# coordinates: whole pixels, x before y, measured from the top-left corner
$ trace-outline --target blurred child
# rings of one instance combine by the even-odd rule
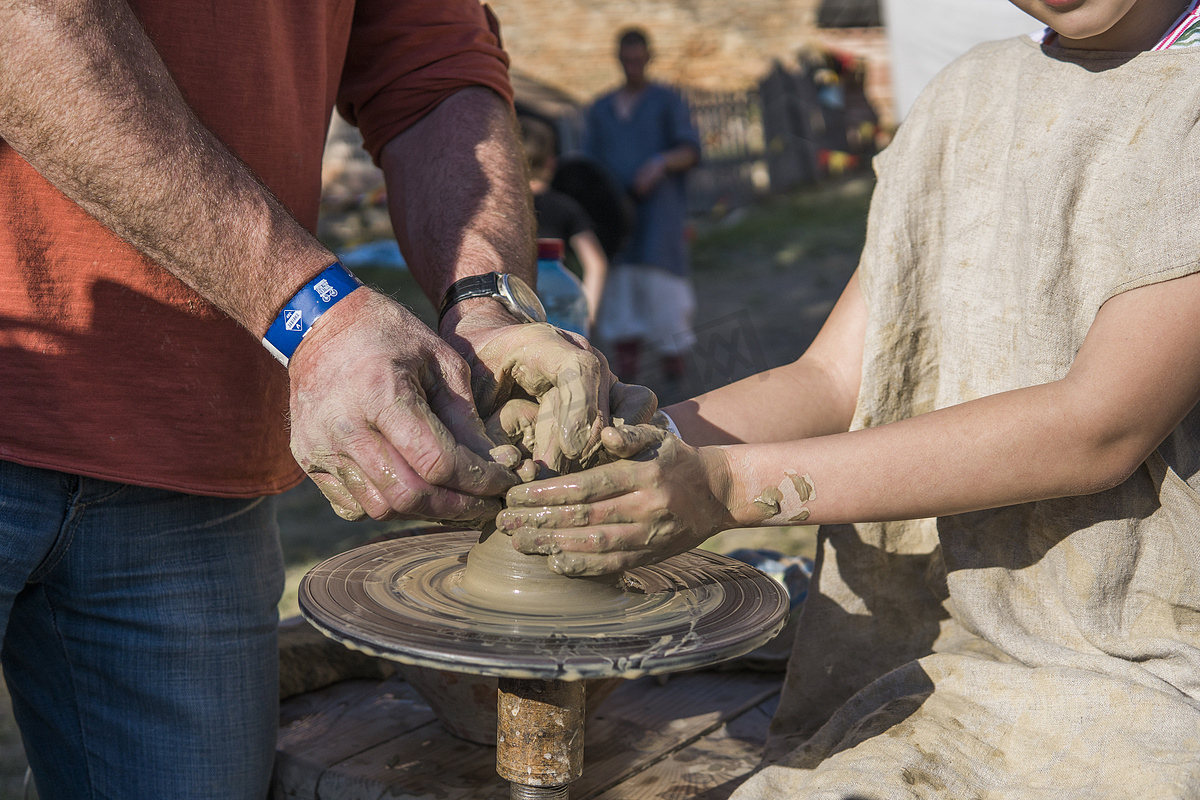
[[[522,115],[520,119],[522,138],[530,172],[530,186],[533,193],[538,239],[559,239],[568,245],[578,261],[583,274],[582,283],[588,306],[588,327],[593,329],[608,270],[608,261],[588,215],[581,205],[570,196],[555,190],[550,185],[556,168],[555,133],[549,125],[535,118]]]
[[[604,430],[605,448],[627,460],[511,490],[499,522],[523,551],[550,553],[553,567],[568,574],[595,574],[656,561],[697,545],[718,530],[741,526],[821,524],[818,561],[763,768],[734,798],[1148,798],[1200,796],[1200,273],[1200,46],[1200,13],[1185,0],[1013,0],[1050,27],[1043,36],[983,44],[946,69],[927,90],[876,165],[879,178],[861,264],[813,345],[796,362],[666,409],[681,438],[647,426]]]

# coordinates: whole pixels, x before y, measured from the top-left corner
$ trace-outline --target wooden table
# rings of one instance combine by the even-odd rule
[[[659,678],[644,678],[623,683],[590,714],[585,730],[584,776],[570,785],[571,800],[723,800],[757,763],[782,681],[782,673],[698,671]],[[410,800],[507,800],[509,787],[495,772],[495,748],[460,740],[445,732],[418,693],[398,676],[384,681],[348,681],[283,702],[272,797],[311,800],[379,800],[398,796]]]

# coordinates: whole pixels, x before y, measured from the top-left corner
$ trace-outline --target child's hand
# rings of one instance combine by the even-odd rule
[[[619,460],[581,472],[516,487],[507,493],[507,509],[497,517],[498,529],[511,535],[518,551],[549,555],[550,567],[566,575],[598,575],[618,572],[636,566],[653,563],[695,547],[717,531],[737,526],[726,505],[731,483],[724,451],[718,448],[693,448],[655,425],[638,425],[604,429],[601,438],[605,451]]]

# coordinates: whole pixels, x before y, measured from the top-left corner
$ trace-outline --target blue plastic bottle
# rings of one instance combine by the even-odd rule
[[[538,239],[538,252],[537,293],[545,308],[548,322],[562,329],[588,336],[588,309],[586,297],[580,280],[566,268],[563,262],[564,243],[558,239]]]

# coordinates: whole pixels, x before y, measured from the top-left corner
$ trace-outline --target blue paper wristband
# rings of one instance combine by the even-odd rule
[[[299,290],[293,298],[286,303],[264,337],[262,343],[271,354],[286,367],[293,353],[319,317],[331,307],[363,284],[359,279],[347,270],[338,261],[334,263]]]

